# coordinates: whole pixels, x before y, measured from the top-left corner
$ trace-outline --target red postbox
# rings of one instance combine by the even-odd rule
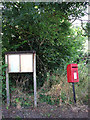
[[[78,67],[78,65],[73,63],[74,64],[69,64],[67,67],[67,81],[70,83],[79,82]]]

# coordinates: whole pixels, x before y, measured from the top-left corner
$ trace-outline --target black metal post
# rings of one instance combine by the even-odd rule
[[[76,103],[76,99],[75,92],[74,83],[72,83],[73,87],[73,91],[74,103]]]

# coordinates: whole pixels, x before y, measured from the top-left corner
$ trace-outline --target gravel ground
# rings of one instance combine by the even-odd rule
[[[61,106],[51,105],[44,103],[39,103],[37,108],[32,107],[32,106],[27,107],[15,108],[14,106],[10,106],[7,110],[6,107],[6,106],[5,104],[2,108],[3,113],[2,111],[2,117],[5,118],[89,118],[88,113],[89,110],[87,105],[77,106],[72,106],[66,105],[68,106],[63,105]]]

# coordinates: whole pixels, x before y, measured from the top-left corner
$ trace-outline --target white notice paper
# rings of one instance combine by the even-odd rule
[[[22,55],[21,56],[21,72],[33,72],[33,54],[24,54]]]
[[[74,72],[74,79],[77,79],[77,74],[78,73]]]
[[[19,55],[17,55],[11,54],[13,55],[9,55],[9,72],[19,72]]]

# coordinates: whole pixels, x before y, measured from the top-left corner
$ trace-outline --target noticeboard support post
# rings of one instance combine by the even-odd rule
[[[34,52],[33,57],[33,64],[34,62],[33,72],[34,84],[34,107],[37,107],[37,92],[36,88],[37,90],[36,79],[36,54]]]
[[[7,100],[7,106],[10,106],[10,100],[9,87],[9,78],[8,69],[6,69],[6,88]]]

